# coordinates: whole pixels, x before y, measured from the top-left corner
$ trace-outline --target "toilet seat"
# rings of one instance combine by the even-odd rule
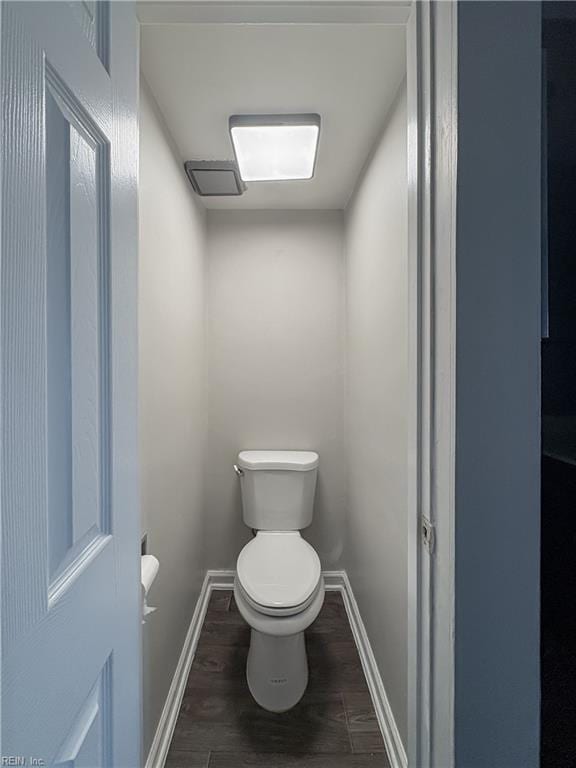
[[[305,610],[314,602],[321,585],[321,567],[319,557],[311,545],[303,539],[298,531],[261,531],[241,550],[237,564],[237,583],[247,603],[256,611],[271,616],[292,616]]]
[[[317,617],[324,603],[325,591],[322,575],[319,586],[311,603],[307,608],[291,615],[284,616],[270,615],[255,609],[248,603],[236,577],[234,585],[234,594],[238,610],[244,619],[253,630],[274,637],[283,637],[292,636],[305,631]]]
[[[236,584],[243,598],[250,607],[255,611],[266,616],[277,617],[288,617],[297,615],[305,611],[315,600],[320,589],[321,581],[319,581],[317,587],[305,602],[294,606],[285,606],[276,608],[261,605],[252,599],[242,586],[238,578]]]

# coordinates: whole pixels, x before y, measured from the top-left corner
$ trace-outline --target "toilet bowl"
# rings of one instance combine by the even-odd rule
[[[237,563],[234,592],[239,611],[252,630],[246,673],[249,689],[256,702],[269,711],[283,712],[296,705],[305,692],[308,681],[308,666],[304,632],[317,617],[324,602],[324,585],[319,557],[313,548],[301,535],[299,529],[311,522],[318,456],[313,452],[267,451],[247,451],[240,454],[236,470],[241,477],[244,518],[256,531],[256,535],[240,552]]]
[[[247,682],[253,697],[263,708],[275,712],[283,712],[297,704],[306,690],[308,679],[308,669],[304,632],[317,617],[324,601],[324,587],[318,555],[298,532],[261,532],[241,551],[238,561],[234,592],[239,611],[251,628],[251,640],[247,666]]]

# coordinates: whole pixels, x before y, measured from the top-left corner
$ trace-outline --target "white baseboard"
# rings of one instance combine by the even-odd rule
[[[383,738],[391,768],[407,768],[408,764],[406,753],[384,686],[353,591],[346,571],[324,571],[326,589],[341,591],[351,627],[373,703],[376,715]]]
[[[236,574],[235,570],[208,570],[207,575],[210,585],[210,591],[217,590],[232,590],[234,586],[235,573]]]
[[[146,763],[146,768],[163,768],[166,760],[185,690],[187,681],[195,654],[212,590],[223,589],[231,589],[233,586],[235,571],[210,570],[206,573],[190,624],[186,636],[182,650],[162,712]]]
[[[325,588],[328,591],[344,591],[344,570],[325,570],[322,572]]]
[[[209,570],[206,574],[189,628],[146,763],[146,768],[163,768],[167,755],[193,660],[212,591],[233,588],[235,574],[234,570]],[[364,625],[346,571],[323,571],[325,588],[330,591],[341,591],[351,627],[384,741],[391,768],[407,768],[407,757]]]

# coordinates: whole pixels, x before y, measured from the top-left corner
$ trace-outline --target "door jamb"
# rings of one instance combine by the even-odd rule
[[[409,531],[408,564],[409,613],[408,618],[408,764],[411,768],[454,767],[454,623],[455,399],[455,315],[457,112],[457,3],[432,0],[414,0],[407,26],[409,187],[409,283],[410,305],[409,396],[410,400],[409,465]],[[431,549],[424,545],[422,530],[425,519],[432,526],[433,536]]]

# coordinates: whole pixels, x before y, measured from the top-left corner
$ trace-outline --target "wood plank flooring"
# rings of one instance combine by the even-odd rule
[[[328,592],[320,615],[306,633],[310,673],[308,689],[300,703],[287,713],[275,714],[265,711],[254,702],[248,690],[245,677],[250,631],[238,611],[231,591],[217,591],[212,594],[168,756],[165,768],[390,768],[341,596],[338,592]]]

